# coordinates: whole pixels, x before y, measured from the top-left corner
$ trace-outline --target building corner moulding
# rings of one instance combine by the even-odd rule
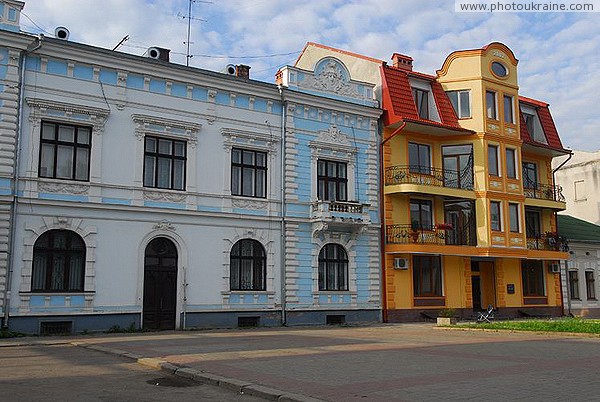
[[[146,134],[155,135],[176,139],[186,139],[192,148],[196,147],[198,139],[197,134],[202,129],[202,124],[176,120],[168,119],[160,117],[137,114],[133,114],[131,117],[135,124],[135,135],[140,142]]]
[[[48,100],[31,98],[26,98],[26,103],[31,109],[29,117],[31,124],[35,127],[39,125],[42,119],[45,119],[78,124],[91,124],[93,133],[97,135],[102,134],[106,120],[111,110],[100,108],[87,106],[79,104],[72,104]]]

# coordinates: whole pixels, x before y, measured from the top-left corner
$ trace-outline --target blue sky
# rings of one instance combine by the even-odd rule
[[[191,65],[220,72],[228,63],[251,65],[251,78],[273,83],[278,67],[293,64],[306,42],[313,41],[388,61],[392,53],[399,52],[414,57],[414,70],[434,74],[449,53],[462,49],[479,48],[492,41],[500,41],[509,46],[519,60],[519,76],[520,94],[548,102],[565,146],[573,149],[592,151],[600,149],[600,114],[594,106],[598,103],[600,91],[600,13],[454,13],[454,0],[306,0],[298,2],[279,0],[210,0],[193,2],[192,8]],[[111,49],[127,34],[130,38],[118,50],[140,55],[149,47],[156,46],[172,49],[172,62],[185,64],[187,22],[188,0],[27,0],[21,24],[23,30],[36,33],[43,31],[52,35],[56,26],[63,25],[71,31],[71,40]]]

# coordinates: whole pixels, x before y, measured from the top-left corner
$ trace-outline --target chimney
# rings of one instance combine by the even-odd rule
[[[412,71],[413,67],[412,66],[413,59],[409,56],[397,53],[394,53],[392,56],[393,65],[394,67],[408,71]]]
[[[251,67],[247,65],[240,64],[236,66],[236,76],[243,78],[249,79],[249,72]]]

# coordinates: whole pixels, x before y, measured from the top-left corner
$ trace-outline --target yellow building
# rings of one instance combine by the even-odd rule
[[[461,317],[470,317],[478,310],[493,305],[501,316],[562,315],[561,288],[557,261],[568,259],[562,239],[556,235],[556,212],[566,208],[559,188],[554,183],[551,165],[552,158],[569,153],[562,145],[546,103],[519,96],[517,60],[511,50],[501,43],[492,43],[481,49],[458,51],[449,55],[435,76],[412,71],[412,58],[398,53],[393,55],[391,65],[376,59],[314,43],[308,43],[296,63],[297,67],[310,69],[316,61],[327,55],[342,60],[357,79],[375,84],[375,95],[384,109],[381,147],[382,161],[382,196],[385,210],[382,228],[385,256],[382,271],[384,321],[414,321],[436,316],[440,309],[454,308]]]
[[[559,188],[554,185],[551,158],[570,152],[563,148],[546,103],[518,96],[517,62],[510,48],[500,43],[492,43],[482,49],[458,51],[449,55],[435,77],[412,71],[412,58],[394,53],[393,66],[381,66],[384,129],[382,143],[384,179],[383,184],[385,215],[384,319],[388,321],[416,320],[435,315],[439,309],[456,308],[458,316],[469,317],[477,310],[493,305],[502,316],[562,315],[561,288],[557,261],[568,258],[562,239],[556,235],[556,212],[566,208]]]

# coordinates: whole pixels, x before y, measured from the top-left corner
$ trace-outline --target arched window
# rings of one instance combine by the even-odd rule
[[[264,248],[259,241],[249,239],[243,239],[234,244],[230,253],[230,290],[249,290],[262,291],[266,290],[266,254]]]
[[[33,258],[32,291],[57,292],[84,291],[85,257],[86,248],[83,239],[73,231],[65,230],[50,230],[41,235],[37,240],[34,246]]]
[[[326,244],[321,250],[319,256],[319,290],[330,291],[343,291],[348,290],[348,258],[345,250],[340,244]]]

